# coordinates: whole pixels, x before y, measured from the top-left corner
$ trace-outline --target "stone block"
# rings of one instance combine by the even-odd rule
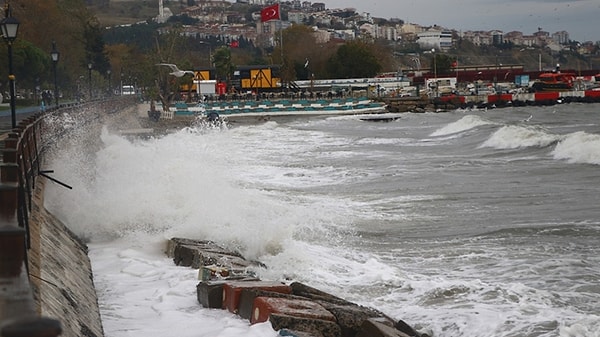
[[[375,319],[366,319],[363,323],[359,331],[356,335],[356,337],[412,337],[395,328],[381,322]]]
[[[252,312],[252,316],[250,320],[251,324],[266,322],[269,318],[271,314],[283,314],[291,316],[312,319],[325,320],[335,322],[336,320],[333,314],[328,311],[322,306],[315,302],[307,300],[269,297],[255,297]]]
[[[203,307],[208,308],[222,308],[223,304],[223,288],[225,281],[207,281],[205,282],[200,282],[197,286],[197,297],[198,301]]]
[[[285,293],[281,293],[269,291],[258,289],[242,289],[242,290],[238,307],[238,315],[243,318],[250,320],[254,303],[254,299],[261,296],[268,297],[294,299],[306,300],[306,298]]]
[[[235,281],[231,282],[225,282],[223,290],[223,307],[233,313],[238,313],[239,304],[241,293],[243,289],[257,289],[281,293],[291,293],[291,290],[289,286],[279,282],[257,281]]]
[[[278,336],[291,337],[317,337],[317,335],[306,332],[290,330],[291,329],[282,329],[278,331]],[[319,333],[318,337],[322,337],[321,333],[320,335]]]
[[[324,320],[305,318],[273,313],[269,316],[269,320],[274,330],[286,329],[308,333],[313,336],[318,337],[341,337],[341,331],[339,326],[335,322]]]
[[[318,300],[343,305],[353,305],[353,303],[340,298],[328,293],[298,282],[294,282],[290,284],[292,290],[292,294],[314,300]]]
[[[364,321],[370,319],[376,319],[380,322],[392,327],[394,326],[394,322],[392,319],[385,316],[381,313],[373,309],[353,304],[342,305],[325,301],[317,300],[321,305],[335,316],[337,322],[341,329],[342,337],[354,337],[360,329]]]

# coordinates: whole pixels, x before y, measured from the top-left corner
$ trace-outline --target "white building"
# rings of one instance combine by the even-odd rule
[[[268,5],[267,0],[238,0],[235,2],[240,3],[241,3],[253,5]]]
[[[570,40],[569,35],[570,34],[566,31],[560,31],[553,34],[552,33],[552,38],[556,43],[561,44],[568,44]]]
[[[396,41],[400,39],[400,37],[396,28],[397,27],[387,26],[383,26],[385,27],[381,27],[382,34],[382,38],[392,41]]]
[[[452,46],[452,31],[430,30],[425,31],[417,34],[417,42],[421,48],[425,49],[429,49],[434,48],[437,50],[449,50]]]
[[[298,24],[303,24],[307,20],[309,16],[305,12],[297,10],[293,10],[288,12],[288,21]]]

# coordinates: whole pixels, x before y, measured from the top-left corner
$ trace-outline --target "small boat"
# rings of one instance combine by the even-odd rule
[[[392,116],[380,115],[378,116],[372,116],[362,117],[358,118],[362,121],[375,122],[391,122],[396,120],[400,118],[399,116]]]
[[[554,92],[559,91],[569,91],[573,90],[574,84],[577,76],[573,73],[566,72],[564,73],[560,71],[560,67],[557,66],[556,70],[552,72],[542,73],[537,81],[533,83],[531,87],[532,91],[537,92],[550,91]]]

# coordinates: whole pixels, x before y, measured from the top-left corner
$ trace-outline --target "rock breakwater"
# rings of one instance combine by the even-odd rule
[[[206,308],[218,308],[232,312],[247,320],[252,324],[269,321],[274,329],[282,336],[319,337],[428,337],[419,333],[408,324],[401,320],[394,320],[378,310],[358,305],[299,282],[278,282],[262,280],[249,270],[261,263],[246,260],[239,253],[227,250],[213,242],[176,238],[168,241],[166,252],[176,265],[199,269],[199,282],[196,289],[199,303]]]

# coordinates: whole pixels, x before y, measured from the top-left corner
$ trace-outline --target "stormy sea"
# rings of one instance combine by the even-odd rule
[[[379,310],[432,336],[600,336],[600,104],[572,104],[550,106],[399,114],[385,122],[365,121],[361,116],[301,117],[255,124],[210,126],[202,124],[155,137],[139,138],[124,137],[105,125],[95,137],[83,134],[75,136],[53,153],[51,166],[58,178],[71,184],[73,191],[48,183],[45,206],[88,242],[106,336],[251,337],[278,336],[268,323],[253,325],[224,310],[202,308],[196,299],[197,270],[176,266],[164,253],[166,239],[174,237],[212,240],[267,265],[254,271],[264,280],[300,281],[353,302]]]

